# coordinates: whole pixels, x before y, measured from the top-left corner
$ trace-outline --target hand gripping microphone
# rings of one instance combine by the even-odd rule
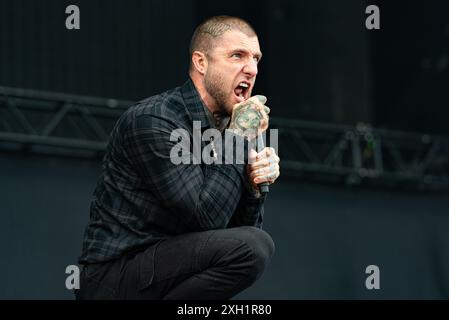
[[[265,111],[268,116],[270,110],[265,104],[267,100],[266,96],[257,95],[249,99],[239,106],[233,112],[232,118],[234,125],[232,128],[241,131],[245,136],[245,133],[249,132],[249,135],[247,137],[258,131],[261,119],[262,119],[262,114],[257,110],[252,107],[253,102],[250,100],[258,99],[258,101],[264,105]],[[264,149],[263,136],[257,137],[257,134],[255,138],[256,142],[255,151],[260,152]],[[259,184],[260,192],[264,194],[269,192],[269,182],[264,182]]]

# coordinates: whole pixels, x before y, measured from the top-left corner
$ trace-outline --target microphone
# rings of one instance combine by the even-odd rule
[[[269,184],[268,182],[264,182],[259,184],[260,190],[261,193],[263,194],[267,194],[269,191]]]
[[[264,149],[264,144],[263,137],[261,136],[259,137],[257,137],[256,145],[256,149],[258,153]],[[260,192],[263,194],[267,194],[269,191],[269,184],[268,182],[264,182],[259,184]]]

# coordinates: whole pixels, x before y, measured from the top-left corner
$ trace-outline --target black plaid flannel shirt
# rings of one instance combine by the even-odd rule
[[[80,264],[98,263],[113,260],[128,252],[141,249],[162,239],[185,233],[247,225],[262,228],[264,196],[257,198],[249,191],[245,166],[241,164],[173,164],[170,159],[170,150],[177,142],[170,141],[171,132],[175,129],[182,128],[188,131],[192,140],[193,121],[201,121],[201,131],[211,127],[205,108],[190,78],[183,86],[146,99],[129,108],[120,118],[112,131],[102,166],[102,173],[98,181],[91,204],[89,223],[85,231],[82,254],[79,260]]]

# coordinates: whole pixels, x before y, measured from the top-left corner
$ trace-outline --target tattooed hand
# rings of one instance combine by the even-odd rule
[[[276,154],[275,149],[267,147],[258,153],[251,149],[250,157],[250,161],[247,167],[247,174],[252,187],[254,191],[258,191],[258,184],[265,182],[272,184],[279,177],[280,173],[280,169],[279,164],[280,158]]]
[[[268,127],[268,116],[270,109],[265,105],[267,98],[261,95],[257,95],[250,98],[245,101],[235,105],[233,109],[231,120],[228,128],[235,133],[246,137],[250,140],[252,140],[265,131]]]

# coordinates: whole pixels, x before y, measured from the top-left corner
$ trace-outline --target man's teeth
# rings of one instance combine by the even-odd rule
[[[242,87],[248,88],[248,84],[247,83],[243,83],[243,82],[238,85]]]

